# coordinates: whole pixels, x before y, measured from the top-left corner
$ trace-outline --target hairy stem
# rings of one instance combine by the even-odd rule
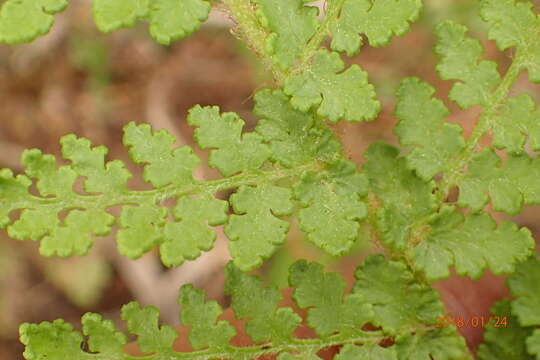
[[[304,71],[309,64],[313,56],[329,33],[331,22],[335,21],[339,15],[345,0],[335,0],[327,2],[328,6],[323,20],[315,33],[307,43],[293,67],[288,71],[284,71],[273,65],[271,58],[273,54],[268,53],[267,41],[269,34],[258,19],[253,5],[250,0],[223,0],[223,3],[230,13],[237,25],[237,36],[246,43],[259,57],[267,69],[272,72],[275,81],[278,86],[282,86],[286,78],[297,73]]]
[[[263,28],[258,19],[253,5],[250,0],[223,0],[223,3],[236,24],[237,28],[233,32],[238,37],[246,43],[261,60],[267,70],[271,71],[276,82],[280,83],[285,79],[285,74],[272,64],[271,57],[267,49],[267,39],[270,34]]]
[[[499,114],[501,107],[504,103],[512,86],[523,69],[524,66],[518,53],[496,90],[489,96],[483,108],[485,109],[478,121],[467,141],[464,149],[448,163],[448,171],[445,175],[439,187],[437,194],[438,198],[442,201],[447,197],[452,187],[459,184],[462,180],[465,174],[465,168],[475,154],[475,150],[483,136],[492,128],[494,121]]]
[[[380,331],[373,331],[367,332],[359,331],[356,336],[336,335],[326,339],[313,338],[305,339],[293,339],[292,343],[280,344],[275,344],[269,343],[262,345],[239,347],[229,347],[220,352],[205,350],[194,352],[180,353],[172,351],[164,357],[163,354],[155,355],[144,357],[126,356],[125,360],[154,360],[169,359],[212,360],[221,359],[225,360],[248,359],[257,359],[263,356],[277,354],[285,352],[306,353],[315,353],[320,350],[334,346],[353,344],[377,343],[381,341],[385,338],[384,334]]]

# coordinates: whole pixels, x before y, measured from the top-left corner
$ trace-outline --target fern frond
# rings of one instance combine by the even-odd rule
[[[290,224],[281,217],[293,215],[296,199],[300,204],[300,220],[311,241],[335,256],[350,249],[357,238],[359,222],[367,215],[363,201],[366,194],[366,182],[352,163],[344,162],[339,144],[327,129],[309,113],[301,113],[292,107],[281,91],[262,90],[256,97],[256,112],[264,118],[254,132],[243,133],[244,122],[234,113],[220,114],[217,107],[196,107],[190,111],[188,122],[196,127],[195,137],[201,148],[210,149],[209,165],[218,169],[226,177],[210,181],[198,181],[191,175],[201,161],[188,146],[174,148],[175,138],[164,130],[154,131],[149,125],[130,123],[124,129],[124,143],[132,160],[144,167],[143,178],[154,190],[131,190],[127,185],[130,173],[121,161],[105,161],[107,150],[104,146],[93,147],[88,140],[69,135],[61,138],[62,156],[71,163],[58,167],[53,155],[44,155],[38,150],[28,150],[22,156],[26,174],[15,177],[9,170],[2,170],[0,177],[0,226],[7,227],[9,236],[22,240],[41,240],[41,254],[65,256],[86,254],[92,243],[92,236],[109,235],[116,220],[109,209],[122,205],[116,236],[120,253],[136,259],[159,245],[162,261],[168,266],[177,266],[212,248],[216,235],[208,226],[225,225],[225,232],[231,240],[230,251],[236,265],[246,271],[260,265],[285,241]],[[238,189],[229,199],[235,214],[228,216],[228,202],[214,198],[214,193],[227,189]],[[161,204],[166,199],[177,200],[173,211]],[[83,192],[74,189],[77,178],[83,178]],[[39,192],[36,196],[29,190],[34,179]],[[9,216],[16,210],[23,210],[17,219]],[[290,185],[285,187],[278,185],[284,181]]]
[[[509,97],[509,92],[518,75],[527,67],[534,82],[534,64],[537,49],[528,35],[519,35],[514,25],[519,23],[520,28],[525,23],[531,25],[526,34],[534,33],[539,26],[538,16],[531,11],[530,4],[511,0],[498,2],[486,0],[482,2],[482,16],[490,25],[490,36],[498,42],[500,48],[517,47],[517,53],[505,76],[501,78],[494,62],[481,59],[483,49],[479,42],[466,36],[467,28],[449,21],[441,23],[436,30],[438,40],[434,50],[441,57],[437,69],[443,79],[459,80],[452,87],[450,98],[463,108],[479,105],[485,108],[467,141],[461,135],[462,130],[459,126],[443,121],[449,112],[442,102],[432,98],[434,88],[416,79],[405,79],[397,93],[399,100],[394,114],[400,121],[395,129],[401,144],[413,147],[407,156],[407,166],[427,181],[439,174],[444,175],[438,193],[440,199],[446,197],[453,185],[460,189],[458,204],[480,212],[490,197],[495,210],[515,214],[519,213],[524,205],[540,203],[535,179],[538,175],[536,159],[524,153],[527,144],[534,151],[540,148],[540,111],[530,96],[526,94]],[[498,155],[488,149],[478,151],[480,138],[492,132],[492,143],[495,148],[508,150],[509,156],[502,166]]]
[[[504,50],[511,47],[515,47],[516,51],[516,60],[520,62],[522,66],[528,70],[530,80],[536,83],[540,82],[540,44],[537,39],[540,34],[540,16],[534,12],[533,5],[530,1],[502,0],[482,0],[481,5],[480,14],[484,20],[490,24],[490,29],[488,35],[491,40],[495,40],[500,50]]]
[[[463,339],[457,336],[455,328],[439,329],[432,326],[436,316],[442,315],[443,307],[435,290],[417,281],[404,263],[384,260],[381,256],[367,258],[366,266],[361,266],[357,272],[358,280],[352,293],[344,295],[345,283],[336,273],[325,273],[321,265],[302,261],[295,263],[290,269],[290,283],[294,288],[293,299],[300,308],[307,308],[307,323],[318,333],[316,338],[296,338],[292,333],[300,324],[302,318],[289,307],[280,307],[281,293],[274,287],[264,288],[259,278],[244,273],[230,263],[227,268],[226,292],[232,295],[232,307],[238,319],[249,318],[245,330],[255,345],[240,347],[232,346],[230,341],[237,332],[227,321],[217,319],[223,311],[215,301],[206,301],[204,292],[186,284],[180,289],[181,323],[190,327],[188,338],[194,350],[183,354],[172,349],[178,335],[170,326],[158,326],[158,311],[152,307],[140,307],[135,301],[123,307],[122,316],[130,333],[137,335],[139,348],[146,358],[188,359],[256,359],[266,355],[278,355],[278,359],[318,359],[317,351],[334,346],[343,346],[336,359],[347,360],[359,355],[371,356],[375,359],[398,359],[412,360],[433,358],[448,360],[470,359]],[[26,345],[25,356],[28,360],[69,358],[74,359],[138,359],[125,353],[123,348],[127,338],[115,329],[111,322],[96,314],[89,313],[82,317],[83,332],[88,338],[89,354],[80,347],[84,337],[69,325],[60,320],[38,324],[25,324],[21,326],[21,340]],[[377,330],[362,330],[368,322],[383,327]],[[396,341],[394,345],[382,347],[378,343],[389,338]],[[412,316],[402,317],[402,309],[415,310]],[[385,291],[391,291],[392,297],[384,297]],[[397,337],[397,328],[403,332]],[[422,346],[413,345],[420,342]]]
[[[398,150],[390,146],[381,144],[373,144],[365,154],[367,161],[363,167],[369,180],[376,211],[374,224],[385,244],[396,251],[401,252],[411,261],[413,268],[424,273],[427,279],[432,281],[450,276],[449,268],[454,265],[458,274],[478,278],[487,267],[497,274],[508,274],[513,272],[515,265],[525,260],[534,251],[535,243],[530,231],[510,222],[503,222],[498,227],[489,214],[481,213],[464,216],[454,206],[444,205],[434,196],[435,183],[431,181],[427,183],[415,175],[414,171],[407,169],[404,158],[397,158]],[[487,179],[491,179],[492,173],[482,173]]]

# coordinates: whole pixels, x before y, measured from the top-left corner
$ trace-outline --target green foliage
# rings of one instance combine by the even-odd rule
[[[118,249],[122,254],[132,258],[138,258],[148,251],[160,242],[162,238],[162,228],[165,223],[167,212],[166,208],[161,208],[151,204],[146,204],[138,206],[128,206],[122,209],[120,220],[121,229],[117,233]]]
[[[169,352],[172,345],[177,336],[175,330],[169,326],[159,326],[159,311],[154,307],[149,307],[141,308],[137,302],[132,302],[122,307],[122,319],[127,322],[127,327],[130,333],[137,335],[139,347],[142,353],[146,354],[156,352],[158,353]]]
[[[157,42],[163,45],[168,45],[172,42],[190,35],[199,28],[201,23],[206,20],[211,8],[209,1],[204,0],[93,0],[92,7],[95,23],[100,31],[109,32],[123,28],[133,27],[140,20],[148,20],[150,33]],[[49,32],[54,22],[54,14],[63,11],[68,5],[67,0],[38,0],[34,1],[18,0],[7,0],[2,6],[0,13],[0,42],[11,44],[29,42]]]
[[[267,145],[263,144],[263,139],[256,133],[242,134],[242,129],[245,123],[235,113],[227,113],[220,115],[218,107],[204,107],[197,106],[190,111],[188,119],[190,125],[199,127],[195,130],[194,137],[202,149],[214,149],[210,152],[209,165],[216,168],[225,176],[229,176],[240,171],[255,169],[259,168],[271,155],[270,150]]]
[[[0,9],[0,42],[10,44],[15,44],[32,41],[39,36],[46,34],[52,26],[54,21],[53,15],[64,10],[68,5],[67,0],[36,0],[32,1],[18,0],[5,0]]]
[[[359,266],[355,274],[357,281],[353,289],[353,293],[362,296],[368,303],[373,304],[373,324],[381,327],[391,334],[400,334],[405,330],[423,323],[432,323],[436,317],[443,314],[443,307],[435,290],[429,286],[418,282],[411,270],[403,263],[396,261],[390,261],[379,255],[369,258]]]
[[[173,41],[183,38],[190,35],[199,28],[200,24],[206,20],[211,8],[209,2],[205,0],[184,0],[180,1],[170,0],[93,0],[93,13],[95,22],[99,30],[106,33],[123,28],[133,27],[138,20],[147,20],[149,23],[149,30],[152,37],[159,43],[163,45],[168,45]]]
[[[443,207],[441,211],[428,220],[430,231],[424,240],[411,250],[410,254],[414,262],[414,267],[425,272],[428,279],[433,280],[449,277],[449,266],[454,265],[457,273],[461,275],[466,275],[472,278],[479,278],[487,266],[496,274],[510,273],[514,271],[514,265],[525,260],[534,249],[535,243],[529,230],[525,228],[518,229],[515,224],[507,221],[500,223],[499,228],[489,214],[476,214],[465,217],[453,207]]]
[[[422,6],[421,0],[384,0],[380,1],[360,0],[345,0],[338,19],[332,26],[331,30],[333,35],[332,44],[332,49],[339,51],[345,51],[349,56],[357,54],[360,50],[362,43],[361,38],[357,35],[365,34],[369,41],[370,45],[375,47],[388,44],[392,36],[397,35],[402,35],[409,30],[410,23],[414,22],[418,18],[420,10]]]
[[[507,317],[508,322],[508,326],[494,327],[493,323],[488,326],[484,334],[484,343],[480,344],[478,351],[478,356],[480,360],[530,360],[534,359],[532,356],[528,355],[525,344],[524,339],[530,335],[530,329],[523,328],[519,326],[518,321],[511,313],[510,308],[510,301],[506,300],[494,304],[491,312],[493,316],[502,317]]]
[[[200,24],[206,20],[210,11],[211,7],[207,0],[184,0],[180,2],[172,0],[153,0],[149,7],[148,20],[150,25],[149,29],[152,36],[157,42],[164,45],[168,45],[173,41],[188,36],[199,28]]]
[[[537,158],[532,158],[528,155],[509,155],[505,162],[501,165],[501,159],[492,149],[486,148],[479,153],[475,153],[469,164],[469,171],[464,177],[460,188],[459,205],[469,207],[477,211],[484,207],[490,197],[495,210],[514,215],[522,211],[523,205],[529,204],[533,205],[540,204],[540,200],[538,191],[539,185],[537,181],[540,168]]]
[[[125,128],[123,141],[125,146],[129,147],[129,153],[134,162],[138,164],[144,163],[144,180],[150,183],[157,188],[167,185],[173,182],[176,184],[188,184],[193,182],[192,173],[200,161],[192,152],[191,148],[187,147],[180,147],[171,152],[171,148],[176,139],[166,131],[162,130],[153,133],[148,124],[138,125],[131,123]]]
[[[20,329],[21,337],[21,341],[26,345],[26,349],[23,355],[27,359],[49,359],[58,360],[68,358],[77,360],[89,358],[89,354],[84,352],[81,348],[81,344],[83,337],[81,333],[74,331],[72,326],[66,323],[62,320],[56,320],[52,323],[46,322],[39,324],[23,324]],[[126,344],[127,338],[123,334],[116,331],[112,322],[113,321],[103,320],[99,314],[87,313],[82,317],[83,331],[84,335],[90,336],[88,343],[90,351],[99,352],[100,354],[98,359],[123,359],[123,354],[122,347]]]
[[[385,360],[397,360],[398,358],[396,352],[394,348],[384,348],[380,346],[371,344],[367,344],[361,347],[349,344],[347,344],[341,349],[339,354],[334,358],[337,360],[349,360],[362,359]]]
[[[516,299],[512,300],[511,307],[512,314],[516,316],[519,323],[528,333],[525,343],[529,354],[535,355],[536,359],[540,359],[540,331],[538,327],[540,324],[540,312],[537,307],[540,303],[539,278],[540,280],[540,261],[535,256],[526,262],[521,264],[513,275],[508,279],[508,283],[511,293]]]
[[[119,0],[93,0],[93,11],[94,19],[98,28],[99,29],[104,32],[109,32],[123,28],[134,26],[137,20],[144,18],[148,14],[149,0],[129,0],[125,1]]]
[[[314,7],[308,7],[304,6],[304,0],[254,0],[253,2],[258,5],[258,15],[263,26],[271,31],[271,35],[267,38],[266,46],[272,56],[272,60],[276,65],[285,70],[290,68],[295,60],[300,56],[310,38],[314,35],[319,25],[317,19],[318,10]]]
[[[424,360],[439,359],[443,360],[460,359],[465,359],[472,360],[467,349],[462,337],[459,336],[455,328],[439,328],[439,329],[426,332],[419,332],[412,335],[405,336],[397,340],[396,345],[396,349],[399,359],[415,359]]]
[[[173,217],[178,221],[166,223],[164,229],[164,241],[160,247],[161,258],[164,264],[168,266],[177,266],[183,263],[185,259],[192,260],[200,256],[201,251],[210,251],[216,238],[216,233],[209,229],[207,225],[214,226],[223,225],[227,220],[227,215],[228,205],[226,201],[220,200],[207,195],[195,198],[185,197],[179,199],[173,211]]]
[[[366,159],[363,170],[368,176],[371,194],[370,202],[375,209],[374,222],[381,235],[381,239],[386,245],[401,251],[407,247],[410,238],[414,236],[414,229],[411,225],[416,223],[418,219],[422,219],[435,212],[438,204],[433,193],[435,186],[434,182],[426,182],[417,177],[413,171],[407,169],[405,159],[398,157],[398,150],[391,146],[380,143],[375,143],[363,154]]]
[[[435,51],[441,58],[437,68],[442,79],[447,80],[460,80],[452,88],[449,98],[457,103],[461,108],[467,108],[476,105],[487,105],[489,100],[490,93],[493,89],[500,81],[500,76],[497,70],[497,66],[495,62],[480,59],[483,54],[483,48],[478,40],[465,37],[468,29],[464,26],[448,21],[440,24],[436,30],[438,41],[435,47]]]
[[[294,331],[299,325],[302,318],[289,307],[278,307],[279,302],[283,299],[279,289],[272,287],[264,288],[260,279],[253,276],[248,276],[233,265],[229,264],[226,269],[227,279],[225,286],[225,293],[232,296],[232,307],[238,319],[249,318],[245,329],[247,334],[252,338],[255,343],[271,341],[275,344],[279,344],[286,343],[291,337]]]
[[[525,260],[531,254],[535,244],[529,230],[525,228],[519,229],[512,222],[504,222],[496,229],[496,224],[488,214],[480,213],[465,217],[452,206],[442,205],[433,194],[434,182],[425,183],[408,170],[403,158],[397,158],[397,149],[384,144],[373,144],[365,154],[367,160],[363,168],[370,181],[370,186],[373,192],[373,202],[379,203],[374,224],[381,234],[381,240],[390,247],[398,251],[406,253],[415,269],[423,272],[430,281],[449,277],[449,266],[455,266],[458,274],[478,278],[487,266],[495,273],[512,273],[515,264]]]
[[[313,327],[319,336],[326,337],[336,332],[354,334],[355,328],[367,323],[373,316],[372,306],[360,296],[355,294],[350,294],[345,297],[343,295],[346,284],[336,273],[324,274],[322,265],[300,261],[291,266],[289,281],[290,285],[296,287],[293,298],[300,308],[309,308],[307,318],[309,326]]]
[[[131,175],[125,168],[123,163],[119,161],[104,162],[108,151],[104,146],[92,147],[89,140],[82,138],[78,138],[73,135],[67,135],[61,139],[62,150],[62,154],[64,158],[71,161],[71,167],[77,175],[85,177],[84,190],[90,193],[101,193],[106,192],[121,193],[126,191],[126,184]]]
[[[195,180],[192,175],[200,161],[189,146],[174,147],[175,139],[166,130],[153,131],[149,125],[130,123],[125,127],[123,141],[133,162],[144,166],[143,178],[154,190],[132,190],[126,185],[131,174],[120,160],[106,161],[106,147],[92,147],[88,140],[69,135],[61,138],[62,156],[71,163],[57,168],[55,156],[44,155],[38,150],[28,150],[22,155],[27,174],[16,177],[8,170],[2,170],[2,191],[7,194],[0,199],[3,228],[7,226],[8,234],[15,239],[41,241],[40,253],[47,256],[56,255],[65,256],[86,254],[92,245],[92,235],[103,236],[110,233],[115,222],[119,227],[116,237],[120,253],[134,259],[159,246],[163,263],[168,266],[176,266],[196,258],[213,247],[216,234],[207,227],[226,224],[225,232],[231,241],[229,248],[236,265],[246,271],[262,265],[263,260],[271,256],[286,239],[290,224],[281,217],[297,214],[309,240],[333,255],[344,253],[352,247],[357,237],[359,221],[365,217],[366,209],[363,200],[367,191],[365,178],[358,173],[354,165],[344,161],[339,144],[329,131],[310,114],[300,113],[292,107],[281,91],[261,90],[256,97],[256,110],[265,118],[254,132],[242,133],[243,121],[234,113],[220,114],[217,107],[196,107],[189,113],[188,122],[196,126],[195,137],[202,149],[210,149],[209,165],[218,169],[226,177],[210,181]],[[215,198],[214,193],[228,189],[238,190],[226,201]],[[121,204],[122,209],[117,221],[108,209]],[[174,210],[162,205],[164,199],[176,199]],[[31,179],[35,179],[40,196],[30,193]],[[76,191],[74,185],[78,177],[83,177],[83,191]],[[8,214],[19,209],[24,209],[18,219],[11,219]],[[307,129],[307,138],[294,137],[301,129]],[[289,122],[297,118],[305,123],[297,130],[298,124]],[[274,132],[287,133],[289,138],[278,138]],[[290,188],[276,185],[287,180]],[[229,202],[235,214],[228,215]],[[60,219],[61,212],[67,212],[67,217]],[[300,151],[290,156],[290,149]],[[306,145],[306,138],[315,143]]]
[[[287,95],[291,96],[291,102],[294,107],[304,112],[314,106],[318,106],[317,114],[328,119],[333,122],[344,119],[351,121],[365,121],[374,120],[380,109],[380,104],[375,99],[375,94],[373,86],[367,82],[367,73],[355,64],[343,72],[345,66],[337,53],[320,50],[319,52],[315,53],[312,66],[303,73],[288,78],[285,84],[284,90]]]
[[[277,288],[262,287],[260,278],[242,272],[231,263],[227,267],[226,291],[232,297],[232,308],[238,318],[248,318],[245,329],[255,345],[236,347],[229,343],[236,331],[226,320],[217,320],[222,311],[216,301],[206,301],[204,292],[185,284],[181,289],[178,301],[181,306],[181,323],[190,326],[188,338],[195,352],[177,353],[171,348],[178,335],[171,327],[158,325],[158,311],[152,307],[140,307],[135,301],[122,308],[122,319],[127,322],[128,333],[136,335],[141,352],[154,358],[181,359],[188,355],[190,359],[256,359],[265,355],[279,355],[279,359],[318,359],[316,352],[337,344],[347,343],[338,356],[338,360],[356,359],[360,356],[367,356],[371,359],[429,359],[433,355],[437,359],[468,359],[464,342],[452,329],[439,330],[426,328],[434,319],[429,316],[400,319],[402,332],[395,345],[382,348],[376,344],[389,336],[397,335],[390,324],[387,330],[384,323],[381,330],[363,330],[363,326],[373,321],[377,313],[389,316],[405,303],[419,310],[424,305],[432,309],[431,315],[442,314],[442,306],[434,290],[421,284],[411,276],[405,264],[397,261],[385,262],[381,256],[367,258],[366,269],[357,270],[371,280],[372,273],[395,283],[398,303],[386,299],[363,296],[379,292],[380,284],[359,278],[352,293],[344,295],[345,281],[334,273],[324,273],[322,265],[300,261],[290,267],[290,286],[295,287],[293,298],[297,306],[308,309],[307,318],[308,326],[313,327],[321,338],[296,338],[292,332],[301,325],[301,317],[290,308],[277,306],[283,296]],[[24,324],[21,328],[21,340],[26,346],[25,357],[30,360],[43,359],[61,359],[63,355],[75,359],[134,359],[122,350],[127,338],[116,330],[112,322],[102,319],[100,315],[89,313],[82,318],[82,332],[88,339],[88,347],[92,355],[81,350],[83,335],[61,320],[38,324]],[[409,289],[417,296],[408,299],[404,296]],[[419,349],[414,345],[418,340],[423,344]],[[400,279],[400,274],[408,277],[404,281]]]
[[[40,241],[40,253],[47,256],[85,255],[96,236],[108,236],[116,225],[118,252],[135,259],[158,247],[163,264],[176,267],[212,248],[217,236],[212,227],[223,226],[232,260],[227,267],[226,293],[230,295],[235,316],[245,322],[239,330],[223,319],[221,307],[189,284],[182,287],[179,299],[182,324],[189,327],[189,341],[194,351],[187,355],[172,350],[178,334],[169,326],[159,324],[157,309],[130,303],[121,311],[129,332],[138,336],[139,349],[149,358],[255,359],[274,354],[279,360],[320,359],[318,351],[335,346],[341,347],[334,359],[457,360],[473,358],[455,327],[436,327],[436,318],[446,313],[432,282],[450,276],[452,266],[457,274],[478,279],[487,268],[496,274],[506,274],[513,299],[494,306],[493,315],[507,317],[508,326],[489,328],[477,355],[482,359],[540,359],[540,262],[533,256],[535,243],[530,231],[507,220],[498,222],[484,209],[490,200],[493,211],[516,215],[527,205],[540,205],[540,166],[535,151],[540,150],[540,111],[530,95],[513,90],[513,84],[525,70],[532,82],[540,82],[540,19],[528,1],[504,0],[480,0],[480,14],[500,50],[513,49],[510,66],[502,72],[493,61],[485,60],[481,42],[468,36],[467,27],[446,20],[435,28],[437,67],[440,78],[453,81],[448,98],[464,110],[477,105],[478,119],[471,133],[465,136],[460,125],[447,121],[450,111],[429,84],[417,78],[404,78],[396,93],[396,134],[402,149],[382,143],[370,144],[359,167],[345,156],[331,124],[342,120],[357,122],[374,120],[382,109],[367,73],[358,65],[347,66],[341,54],[359,54],[364,34],[372,47],[388,44],[393,36],[405,34],[420,13],[421,0],[327,0],[323,15],[307,0],[221,0],[220,5],[236,21],[234,33],[256,52],[274,80],[272,87],[254,93],[254,115],[259,119],[252,128],[234,112],[221,113],[217,106],[194,106],[187,119],[199,148],[208,151],[208,164],[222,175],[209,181],[192,176],[202,162],[189,146],[175,147],[176,139],[164,130],[153,130],[149,125],[132,123],[125,127],[123,141],[133,162],[143,167],[144,191],[127,184],[132,175],[121,160],[107,161],[107,149],[71,134],[60,139],[63,161],[34,149],[23,152],[24,174],[14,175],[10,169],[0,169],[0,225],[14,239]],[[259,267],[284,244],[295,218],[307,240],[334,257],[345,255],[360,241],[373,240],[381,254],[368,256],[357,268],[352,292],[346,293],[346,282],[337,274],[325,273],[322,265],[301,260],[291,266],[289,280],[295,305],[305,311],[306,322],[316,336],[305,340],[293,334],[305,321],[291,307],[279,307],[283,292],[244,272]],[[127,338],[97,314],[85,314],[81,334],[61,320],[21,326],[26,359],[134,359],[123,350]],[[108,32],[148,20],[152,37],[164,45],[193,33],[207,17],[212,3],[206,0],[93,0],[93,13],[99,29]],[[10,43],[28,41],[49,31],[53,14],[63,9],[67,3],[55,0],[5,0],[0,15],[0,41]],[[230,343],[238,332],[245,332],[254,344],[237,348]],[[18,25],[24,16],[30,26]]]
[[[536,258],[532,258],[520,265],[512,276],[508,280],[508,284],[512,295],[516,297],[512,302],[512,313],[519,319],[519,323],[524,326],[536,326],[540,325],[540,310],[539,306],[540,302],[540,261]]]
[[[236,214],[231,216],[225,228],[225,232],[231,241],[230,250],[231,254],[235,260],[235,264],[245,270],[261,266],[262,261],[274,253],[277,245],[281,245],[285,240],[286,234],[289,228],[289,223],[276,217],[292,214],[293,206],[291,199],[292,194],[290,189],[268,185],[267,186],[249,187],[245,186],[240,188],[237,193],[231,196],[230,201]]]
[[[449,112],[441,100],[431,98],[435,90],[428,84],[416,78],[408,78],[403,80],[397,94],[399,100],[396,107],[395,115],[400,121],[396,127],[395,132],[403,146],[412,146],[413,148],[407,155],[407,163],[410,168],[415,170],[419,177],[425,180],[430,180],[437,174],[443,172],[447,163],[451,159],[465,147],[465,141],[461,135],[462,129],[459,125],[442,122]]]
[[[184,285],[181,289],[179,302],[183,309],[181,312],[181,319],[184,325],[192,325],[189,339],[194,349],[208,348],[211,350],[219,350],[225,348],[230,340],[236,333],[233,327],[224,320],[217,320],[217,316],[221,315],[222,311],[218,303],[214,301],[205,301],[205,293],[201,290],[196,289],[191,285]]]
[[[299,111],[289,106],[287,96],[279,90],[264,89],[255,94],[255,102],[254,113],[260,118],[255,129],[270,146],[272,159],[284,167],[289,168],[300,165],[314,158],[329,162],[340,157],[341,145],[335,138],[330,130],[320,122],[316,121],[312,114]]]
[[[508,98],[506,103],[499,116],[495,121],[493,125],[494,134],[493,144],[496,149],[506,149],[509,153],[518,154],[524,152],[527,139],[531,150],[536,151],[540,150],[540,130],[539,126],[540,118],[540,110],[538,110],[532,98],[527,94],[522,94],[518,96]],[[514,121],[515,118],[520,118],[519,122]]]
[[[534,354],[536,355],[536,359],[538,359],[540,355],[540,332],[537,328],[531,336],[527,338],[526,343],[529,354]]]
[[[366,205],[360,201],[367,193],[367,181],[364,175],[357,173],[355,164],[341,160],[331,164],[328,170],[320,173],[312,172],[306,173],[299,184],[295,188],[295,196],[299,201],[302,208],[299,212],[300,227],[307,235],[308,240],[333,255],[341,255],[348,251],[352,246],[358,235],[359,225],[358,220],[363,220],[367,214]]]
[[[532,3],[528,1],[524,2],[512,0],[483,0],[480,13],[483,19],[490,24],[489,37],[491,40],[495,40],[500,50],[504,50],[511,47],[515,47],[519,57],[523,57],[524,62],[522,66],[527,68],[531,82],[540,82],[540,44],[537,40],[537,35],[540,30],[540,17],[534,12]]]
[[[539,288],[540,280],[540,262],[537,257],[532,257],[527,261],[519,264],[515,272],[508,279],[508,285],[514,298],[510,300],[503,300],[493,306],[492,313],[495,320],[485,333],[485,343],[480,345],[478,355],[481,360],[496,359],[531,359],[540,359],[540,332],[538,328],[540,324],[540,292]]]
[[[90,234],[99,235],[104,235],[110,232],[114,218],[109,214],[99,209],[91,208],[84,211],[74,210],[69,213],[61,224],[56,214],[45,207],[41,208],[34,208],[30,206],[21,213],[18,220],[8,230],[9,235],[20,240],[42,238],[40,252],[47,256],[56,255],[65,257],[74,254],[82,255],[86,253],[92,244]],[[38,179],[36,184],[41,196],[48,196],[52,195],[69,199],[73,199],[77,196],[73,189],[74,182],[77,176],[77,171],[69,166],[56,167],[56,159],[50,155],[44,155],[37,149],[25,151],[22,156],[22,162],[28,170],[27,174],[29,178]],[[31,182],[29,180],[16,182],[20,187],[21,192],[7,204],[7,209],[23,197],[29,199],[28,188]],[[65,137],[66,148],[69,148],[71,137]],[[89,182],[88,190],[95,190],[96,186]],[[10,183],[10,175],[6,172],[8,176],[5,180]],[[92,175],[88,178],[93,180]],[[22,176],[17,178],[22,180]]]

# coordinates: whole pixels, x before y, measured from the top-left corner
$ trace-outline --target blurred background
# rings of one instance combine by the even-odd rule
[[[142,186],[141,168],[132,166],[121,143],[122,127],[130,121],[151,123],[154,128],[165,128],[178,137],[177,145],[192,145],[200,157],[207,157],[191,141],[192,130],[185,122],[187,111],[196,104],[221,106],[222,111],[235,111],[253,128],[255,120],[251,112],[253,95],[256,90],[272,83],[266,72],[248,50],[230,34],[230,22],[225,14],[214,11],[209,21],[193,36],[166,47],[155,44],[148,35],[145,23],[136,28],[103,35],[97,31],[90,15],[90,0],[72,1],[67,11],[58,16],[50,34],[28,45],[9,47],[0,45],[0,168],[8,167],[21,173],[20,156],[25,148],[41,148],[45,153],[59,154],[59,137],[71,133],[90,139],[94,145],[106,145],[109,150],[109,159],[122,159],[135,174],[133,184]],[[23,348],[18,339],[18,326],[24,322],[48,321],[61,317],[78,326],[81,314],[90,311],[101,312],[108,318],[118,321],[120,306],[133,300],[162,309],[162,321],[171,324],[178,324],[177,291],[182,283],[193,282],[226,306],[228,300],[224,297],[222,268],[228,260],[227,243],[220,232],[215,249],[198,259],[175,269],[163,268],[155,251],[134,262],[117,255],[114,237],[97,238],[89,256],[64,259],[45,259],[38,254],[38,244],[9,239],[3,229],[0,233],[0,359],[22,359]],[[432,29],[440,20],[449,18],[469,26],[472,35],[481,39],[486,48],[486,57],[498,62],[503,72],[512,54],[499,52],[485,36],[485,28],[476,13],[477,0],[426,0],[422,18],[405,37],[395,38],[389,47],[374,49],[366,45],[358,56],[346,59],[349,64],[356,63],[368,71],[383,106],[382,112],[376,122],[361,124],[340,124],[333,127],[345,145],[348,156],[358,164],[362,161],[361,154],[373,140],[397,143],[392,129],[396,122],[392,114],[395,101],[394,94],[403,76],[419,76],[437,87],[437,93],[453,111],[449,121],[462,124],[467,135],[479,111],[478,107],[463,112],[445,99],[453,82],[443,82],[436,76]],[[362,239],[348,257],[339,260],[331,258],[305,242],[293,222],[289,242],[258,272],[268,281],[285,287],[287,265],[298,258],[316,259],[332,269],[352,272],[354,266],[364,254],[374,250]],[[514,220],[536,232],[539,228],[535,208],[531,208]],[[540,86],[531,84],[523,75],[516,86],[519,91],[527,91],[540,103]],[[202,167],[196,176],[201,180],[217,177],[216,171]],[[540,0],[534,3],[540,10]]]

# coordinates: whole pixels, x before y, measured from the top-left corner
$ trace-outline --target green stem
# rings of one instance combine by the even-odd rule
[[[285,72],[272,64],[272,54],[268,53],[267,48],[267,41],[269,34],[258,19],[253,5],[250,0],[223,0],[223,4],[225,5],[236,22],[239,32],[239,37],[245,41],[248,45],[260,58],[266,68],[271,71],[276,82],[277,86],[282,86],[286,78],[297,73],[304,71],[309,64],[313,56],[329,33],[331,22],[335,21],[339,15],[345,0],[337,0],[331,1],[328,7],[323,20],[315,33],[305,46],[300,56],[291,70]]]
[[[198,181],[187,184],[172,184],[159,189],[127,191],[113,194],[85,195],[74,194],[67,197],[44,198],[36,196],[30,196],[25,200],[10,202],[8,206],[10,211],[27,208],[41,208],[50,211],[60,211],[75,208],[84,208],[89,209],[93,208],[104,209],[119,205],[149,203],[158,203],[166,199],[193,194],[210,194],[229,189],[237,188],[244,185],[258,185],[272,183],[284,179],[298,178],[307,171],[320,171],[324,165],[316,161],[289,169],[278,169],[270,171],[249,171],[231,177],[202,182]]]
[[[258,19],[253,5],[250,0],[223,0],[223,3],[229,11],[237,26],[237,36],[243,40],[261,60],[266,69],[271,71],[276,82],[282,83],[286,75],[279,69],[273,65],[271,58],[272,55],[268,53],[267,46],[267,41],[269,34],[264,28]]]
[[[266,355],[273,355],[285,352],[306,353],[315,353],[320,350],[334,346],[353,344],[377,343],[381,341],[385,338],[384,334],[380,331],[362,332],[354,336],[349,336],[340,334],[324,339],[313,338],[307,339],[293,339],[292,342],[284,344],[275,344],[269,343],[262,345],[239,347],[228,347],[219,352],[208,350],[193,352],[180,353],[172,351],[166,354],[159,354],[145,357],[125,356],[124,360],[166,360],[181,359],[200,360],[257,359]]]
[[[317,31],[305,46],[298,60],[297,64],[288,75],[289,76],[304,71],[309,64],[316,51],[320,48],[321,44],[330,33],[330,24],[338,18],[345,0],[335,0],[330,2],[323,19]]]
[[[437,195],[440,201],[444,201],[453,186],[458,185],[462,181],[465,174],[465,168],[475,154],[475,150],[483,136],[492,128],[494,122],[499,115],[500,107],[503,106],[509,92],[512,86],[524,67],[523,62],[518,53],[501,82],[494,92],[488,97],[483,108],[485,109],[468,139],[464,148],[461,152],[448,163],[448,169],[440,185]]]

